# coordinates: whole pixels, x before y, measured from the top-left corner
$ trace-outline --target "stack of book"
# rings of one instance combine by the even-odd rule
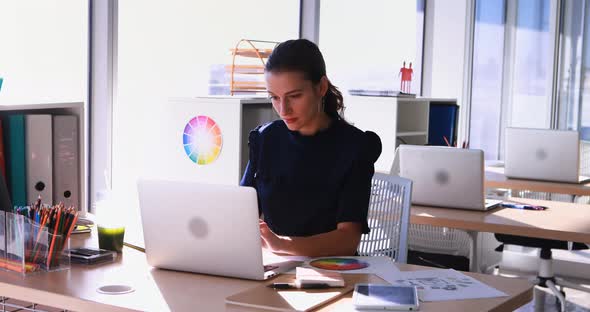
[[[324,285],[327,287],[345,287],[345,282],[343,277],[340,272],[318,270],[312,268],[296,267],[296,275],[295,284],[301,287],[307,285]]]

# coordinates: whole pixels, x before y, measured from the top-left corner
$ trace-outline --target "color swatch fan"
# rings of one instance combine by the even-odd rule
[[[221,130],[215,121],[207,116],[200,115],[193,118],[188,122],[184,129],[183,138],[183,143],[184,149],[188,157],[194,162],[200,165],[204,165],[209,164],[216,160],[221,151],[223,140]]]
[[[309,264],[314,267],[321,269],[330,270],[344,271],[351,270],[357,270],[365,268],[369,266],[368,262],[364,262],[353,258],[324,258],[311,261]]]

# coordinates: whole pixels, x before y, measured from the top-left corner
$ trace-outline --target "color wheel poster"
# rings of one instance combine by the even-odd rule
[[[183,145],[185,152],[191,161],[199,165],[206,165],[215,161],[221,153],[223,143],[223,139],[220,127],[218,125],[213,119],[207,116],[200,115],[193,118],[186,124],[183,133]]]

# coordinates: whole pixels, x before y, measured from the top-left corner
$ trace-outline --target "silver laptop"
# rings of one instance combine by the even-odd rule
[[[462,149],[449,147],[431,146],[400,145],[397,152],[399,159],[399,175],[413,181],[412,204],[476,210],[487,210],[499,205],[502,201],[486,199],[484,189],[484,162],[483,151],[474,149]]]
[[[188,182],[157,180],[140,180],[138,184],[139,198],[147,260],[150,265],[159,268],[259,280],[266,279],[291,269],[300,262],[288,261],[264,264],[259,227],[257,196],[254,188],[228,185],[217,185]]]
[[[541,129],[519,128],[507,127],[505,131],[505,176],[512,178],[517,178],[541,180],[576,183],[587,181],[589,177],[580,176],[579,171],[579,149],[580,139],[578,131],[572,131]]]

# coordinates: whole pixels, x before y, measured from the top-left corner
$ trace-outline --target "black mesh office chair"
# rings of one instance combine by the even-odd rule
[[[555,277],[552,266],[552,249],[559,249],[570,250],[569,242],[549,239],[544,239],[502,234],[495,234],[495,238],[502,243],[495,251],[503,251],[504,244],[516,245],[535,248],[540,248],[540,263],[537,276],[534,282],[537,286],[544,288],[549,288],[556,297],[559,303],[560,310],[565,311],[566,302],[563,287],[567,287],[584,291],[588,291],[588,289],[560,278]],[[539,292],[535,292],[535,311],[544,311],[540,310],[544,303],[544,296]],[[580,243],[573,243],[571,250],[577,250],[588,249],[587,245]],[[557,286],[561,287],[558,290]]]

